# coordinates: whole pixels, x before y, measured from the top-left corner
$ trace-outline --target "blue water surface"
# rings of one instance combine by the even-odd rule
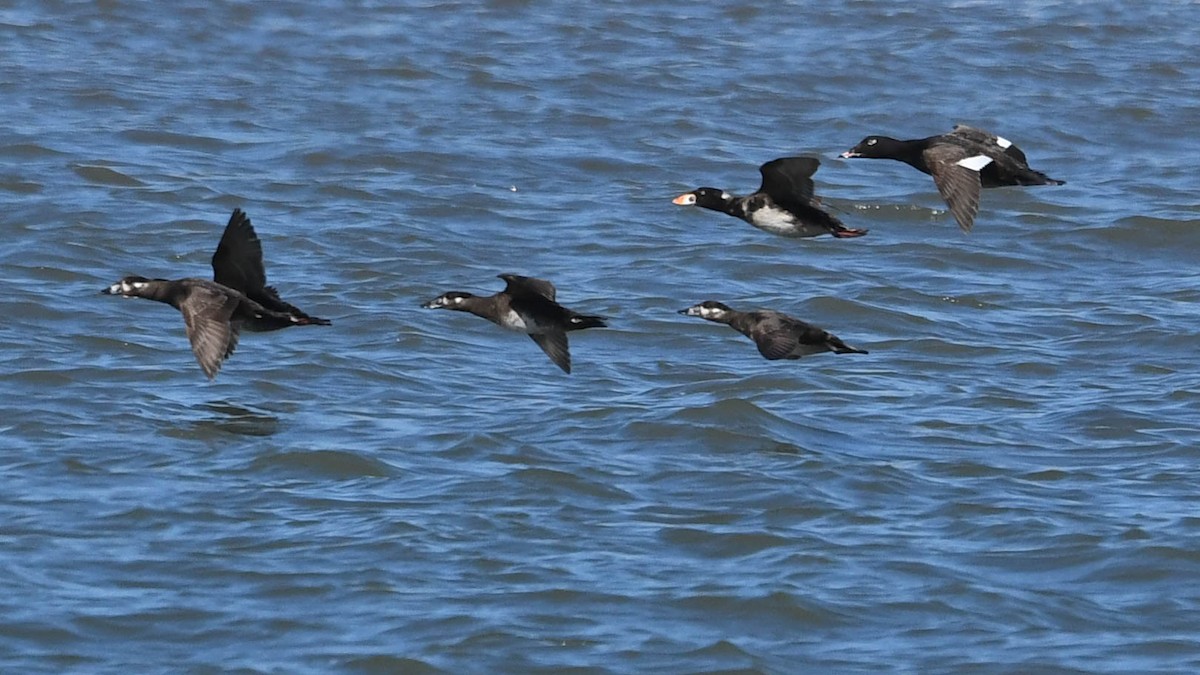
[[[16,0],[0,6],[0,413],[0,578],[0,671],[31,672],[545,672],[1182,673],[1200,670],[1197,462],[1200,210],[1195,177],[1200,7],[1193,3],[982,2],[682,4],[666,2],[93,2]],[[246,335],[214,383],[203,378],[173,308],[98,294],[121,276],[202,277],[232,208],[246,209],[263,241],[268,277],[285,299],[334,325]],[[837,158],[869,133],[912,139],[944,132],[959,122],[1002,133],[1063,186],[985,190],[973,233],[961,234],[929,177],[899,163]],[[721,214],[671,205],[672,197],[704,184],[743,194],[757,188],[761,162],[799,153],[821,158],[815,192],[848,226],[871,229],[858,239],[776,237]],[[464,314],[423,310],[419,305],[448,289],[495,293],[503,271],[552,279],[567,307],[610,317],[610,328],[571,334],[574,373],[562,374],[528,339]],[[702,299],[787,311],[872,352],[769,363],[737,332],[675,313]]]

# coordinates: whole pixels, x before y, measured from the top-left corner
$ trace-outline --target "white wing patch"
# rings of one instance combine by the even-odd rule
[[[522,316],[513,310],[509,309],[505,314],[501,315],[500,320],[500,325],[505,328],[511,330],[526,333],[530,332],[526,323]]]
[[[978,155],[966,158],[965,158],[956,162],[957,165],[977,172],[992,162],[991,158],[984,155]]]
[[[784,210],[773,207],[766,207],[754,212],[750,221],[752,225],[765,231],[777,234],[787,234],[796,229],[796,218]]]
[[[1012,145],[1011,141],[1002,137],[998,136],[996,138],[996,142],[999,147],[1003,149],[1006,149]]]

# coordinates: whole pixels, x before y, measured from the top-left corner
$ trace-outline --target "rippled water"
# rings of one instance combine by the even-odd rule
[[[966,2],[681,5],[677,3],[134,3],[54,1],[0,6],[1,174],[0,464],[5,477],[0,506],[0,664],[5,672],[1189,672],[1200,669],[1197,463],[1200,204],[1195,189],[1198,5],[1186,3]],[[335,326],[246,336],[214,384],[206,382],[189,351],[178,312],[161,305],[97,295],[120,275],[203,276],[230,209],[246,208],[264,242],[269,277],[287,299]],[[1035,166],[1066,186],[985,191],[974,233],[961,235],[928,177],[898,163],[835,158],[868,133],[920,138],[961,122],[994,130],[1019,143]],[[751,191],[762,161],[799,152],[822,156],[816,192],[865,238],[779,239],[719,214],[671,206],[670,197],[702,184]],[[467,315],[420,310],[419,304],[448,288],[493,293],[501,271],[552,278],[565,305],[611,317],[612,328],[572,334],[575,374],[564,376],[530,342]],[[673,312],[709,297],[743,308],[767,306],[809,319],[872,353],[767,363],[741,335]]]

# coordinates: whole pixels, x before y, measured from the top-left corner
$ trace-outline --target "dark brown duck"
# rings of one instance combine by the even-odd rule
[[[330,321],[309,315],[281,299],[273,287],[266,285],[261,244],[247,216],[239,209],[235,208],[212,260],[214,279],[188,278],[173,280],[128,276],[107,288],[101,293],[149,299],[169,304],[179,310],[184,318],[186,332],[197,361],[208,378],[213,379],[223,363],[235,350],[241,330],[260,332],[277,330],[297,325],[331,325]]]
[[[423,304],[426,309],[444,309],[467,312],[486,319],[506,329],[527,334],[545,352],[548,357],[566,373],[571,373],[571,359],[566,332],[597,327],[606,327],[605,318],[600,316],[584,315],[564,307],[556,302],[556,289],[550,281],[511,274],[502,274],[497,276],[506,281],[506,289],[489,296],[483,297],[460,291],[447,292]]]
[[[680,314],[697,317],[727,325],[751,339],[756,345],[761,355],[768,360],[799,359],[804,356],[825,352],[867,354],[867,351],[850,346],[836,336],[823,329],[777,311],[764,309],[746,312],[734,310],[721,302],[708,300],[679,311]]]

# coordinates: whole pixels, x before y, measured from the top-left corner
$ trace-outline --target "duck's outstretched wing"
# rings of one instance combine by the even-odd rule
[[[798,205],[808,206],[814,197],[814,185],[812,177],[819,167],[819,160],[812,157],[784,157],[767,162],[760,167],[762,181],[759,191],[768,195],[778,204],[786,208]]]
[[[1027,160],[1023,151],[1007,139],[987,131],[958,123],[948,135],[959,137],[971,143],[975,143],[991,149],[996,152],[1002,152],[1020,163],[1027,166]]]
[[[571,373],[571,358],[569,352],[568,340],[565,332],[556,331],[543,333],[530,334],[531,339],[542,349],[551,360],[567,374]]]
[[[181,308],[185,323],[186,333],[197,361],[208,378],[214,379],[223,362],[236,350],[239,336],[231,323],[231,318],[240,300],[236,297],[203,287],[196,287]]]
[[[506,282],[505,292],[514,297],[531,294],[543,297],[551,301],[556,301],[556,288],[550,281],[536,278],[506,273],[497,276]]]
[[[226,227],[212,259],[214,281],[251,297],[266,288],[266,279],[261,242],[257,236],[247,215],[240,209],[235,208]]]
[[[930,147],[924,153],[925,162],[940,194],[963,231],[968,233],[973,225],[974,219],[978,212],[981,187],[980,170],[992,162],[992,158],[982,154],[972,153],[969,149],[953,144],[938,144]]]

